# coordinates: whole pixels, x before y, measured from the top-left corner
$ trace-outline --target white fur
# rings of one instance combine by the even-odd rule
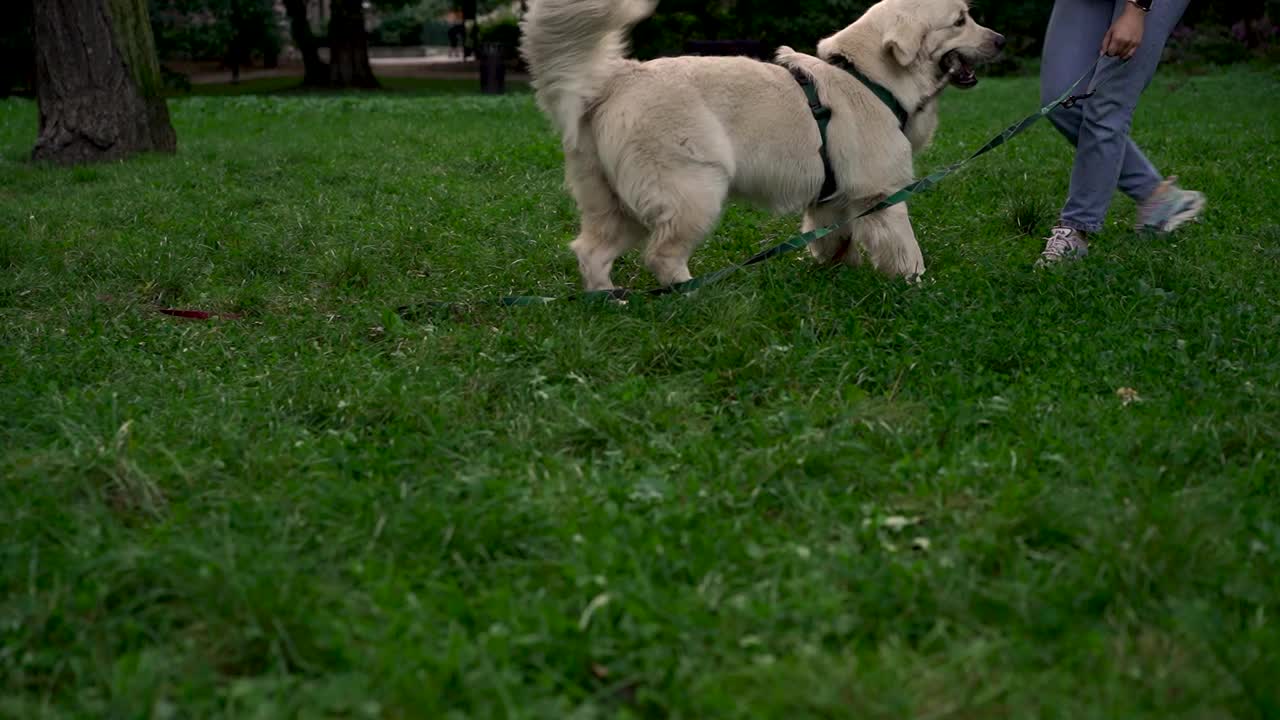
[[[805,211],[805,230],[853,218],[861,209],[913,179],[912,155],[928,145],[937,126],[936,96],[950,81],[938,66],[946,52],[956,50],[973,62],[995,56],[999,35],[968,20],[965,0],[882,0],[851,25],[818,44],[818,58],[781,48],[773,65],[744,58],[698,57],[665,58],[643,63],[625,59],[627,29],[653,12],[654,0],[534,0],[523,22],[522,52],[531,69],[537,100],[562,135],[568,184],[581,211],[581,231],[572,244],[586,289],[610,289],[612,262],[629,249],[644,244],[644,262],[661,284],[690,280],[688,257],[719,220],[724,202],[732,194],[779,212]],[[809,247],[819,260],[859,264],[861,249],[881,272],[916,278],[926,269],[904,204],[852,222],[839,236],[829,236]],[[828,134],[828,149],[841,194],[829,204],[813,205],[824,181],[819,131],[790,67],[813,76],[822,100],[833,112]],[[865,74],[889,88],[913,114],[904,136],[893,113],[855,78],[824,61],[838,54],[847,57]]]

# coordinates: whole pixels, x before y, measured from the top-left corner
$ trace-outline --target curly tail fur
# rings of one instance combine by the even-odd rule
[[[627,31],[631,26],[652,14],[658,0],[533,0],[521,24],[522,36],[520,51],[530,69],[537,102],[559,131],[567,149],[576,149],[581,121],[590,105],[598,97],[605,82],[614,70],[615,62],[624,58],[628,49]]]

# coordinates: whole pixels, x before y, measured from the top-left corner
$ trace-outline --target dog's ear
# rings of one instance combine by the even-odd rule
[[[918,21],[904,13],[899,13],[893,16],[885,33],[883,42],[885,50],[891,53],[896,61],[904,67],[909,66],[919,55],[924,39],[925,31]]]
[[[817,57],[823,60],[828,60],[836,48],[835,45],[835,37],[829,37],[819,41],[817,48]]]

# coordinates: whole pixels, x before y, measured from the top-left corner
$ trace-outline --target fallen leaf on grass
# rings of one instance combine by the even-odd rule
[[[234,313],[222,313],[199,310],[170,308],[157,308],[159,313],[170,316],[187,319],[195,319],[204,320],[216,318],[223,319],[239,319],[244,316]]]
[[[916,525],[920,523],[921,519],[917,517],[910,517],[898,515],[894,515],[883,518],[880,522],[880,526],[892,532],[899,532],[908,527]],[[863,527],[868,527],[872,525],[873,521],[870,517],[863,521]]]
[[[1135,389],[1127,387],[1122,387],[1116,390],[1116,395],[1120,398],[1122,405],[1127,406],[1133,403],[1140,402],[1142,400],[1138,393]]]

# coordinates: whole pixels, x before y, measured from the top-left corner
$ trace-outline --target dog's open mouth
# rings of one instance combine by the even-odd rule
[[[941,61],[941,67],[945,75],[949,76],[951,84],[958,88],[967,89],[976,86],[978,79],[973,65],[961,55],[959,51],[953,50],[944,55]]]

